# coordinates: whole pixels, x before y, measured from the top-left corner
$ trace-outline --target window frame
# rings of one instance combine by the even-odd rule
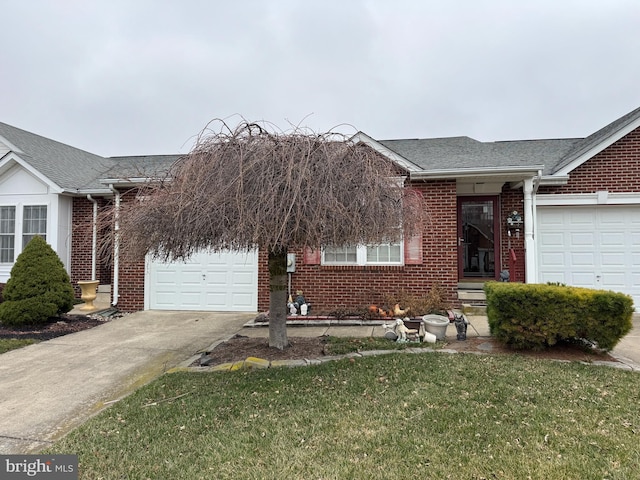
[[[10,244],[5,247],[2,246],[2,242],[0,242],[0,263],[7,264],[14,263],[16,258],[16,241],[17,210],[18,210],[16,205],[0,205],[0,212],[8,211],[12,210],[13,218],[8,217],[4,219],[1,212],[0,215],[0,225],[6,221],[8,225],[13,227],[12,231],[2,232],[0,227],[0,238],[7,238]],[[4,260],[4,252],[12,258]]]
[[[0,204],[0,208],[13,210],[13,219],[7,219],[12,221],[13,232],[0,233],[0,236],[7,238],[13,238],[13,243],[12,248],[6,247],[6,251],[12,251],[12,257],[10,260],[8,257],[0,259],[0,264],[7,265],[13,264],[24,249],[26,245],[24,242],[26,237],[32,238],[36,235],[42,236],[46,241],[50,228],[50,224],[51,206],[49,202],[41,202],[25,203],[20,202],[12,203]],[[25,232],[25,213],[30,209],[34,207],[44,209],[44,217],[40,216],[35,219],[40,225],[44,222],[44,233],[39,228],[37,232]],[[26,221],[34,221],[32,217]]]
[[[356,262],[341,262],[327,261],[325,256],[326,252],[325,247],[322,248],[321,263],[324,266],[404,266],[404,238],[402,238],[397,242],[382,242],[378,244],[360,245],[356,246]],[[399,261],[394,261],[372,262],[368,261],[367,249],[371,247],[390,246],[399,246]]]
[[[24,249],[29,241],[36,236],[42,236],[46,241],[48,222],[48,218],[49,210],[48,205],[36,204],[31,205],[22,205],[22,229],[21,233],[22,249]],[[33,209],[37,211],[39,215],[38,217],[32,217],[27,220],[27,209]],[[36,223],[38,226],[37,231],[32,231],[26,232],[27,228],[27,222],[30,222],[30,227]],[[42,222],[44,225],[44,232],[41,231]],[[43,208],[44,210],[44,219],[41,215]]]

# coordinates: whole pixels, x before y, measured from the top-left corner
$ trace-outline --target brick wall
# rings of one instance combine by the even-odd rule
[[[540,188],[538,194],[544,194],[552,193],[557,194],[586,193],[593,193],[599,191],[606,191],[616,193],[640,191],[640,128],[633,131],[624,137],[572,171],[567,185],[558,187],[546,186]]]
[[[500,226],[501,248],[500,254],[501,270],[509,270],[510,274],[510,281],[515,282],[525,282],[525,258],[524,235],[524,223],[520,228],[519,238],[513,230],[510,238],[508,234],[507,219],[511,212],[516,211],[522,215],[524,220],[523,208],[524,198],[522,188],[513,190],[507,183],[503,188],[500,199]],[[515,261],[511,263],[509,244],[515,255]]]
[[[424,227],[422,238],[422,263],[418,265],[390,266],[327,266],[304,264],[304,251],[296,251],[297,260],[296,272],[292,274],[291,289],[295,296],[295,291],[302,290],[316,313],[331,311],[337,307],[358,308],[365,307],[373,303],[380,304],[385,295],[393,295],[403,291],[418,295],[425,294],[436,281],[441,284],[446,291],[452,304],[457,305],[457,256],[456,187],[455,180],[420,183],[417,187],[423,194],[429,218]],[[261,252],[259,256],[259,268],[258,307],[261,312],[269,309],[269,286],[266,253]]]
[[[74,197],[72,207],[72,225],[70,277],[76,293],[76,297],[80,297],[80,290],[77,286],[77,282],[83,280],[91,280],[92,266],[93,211],[93,203],[84,197]],[[101,259],[98,254],[96,269],[96,278],[102,284],[111,284],[111,277],[110,262],[106,259]],[[108,204],[108,200],[97,198],[99,212]],[[97,241],[99,245],[101,232],[99,228]]]
[[[118,298],[117,307],[120,311],[129,312],[136,311],[144,309],[144,261],[134,262],[121,262],[119,271]]]

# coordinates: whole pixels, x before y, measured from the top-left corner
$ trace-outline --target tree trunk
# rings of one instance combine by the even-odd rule
[[[286,249],[282,248],[269,251],[270,296],[269,317],[269,346],[282,350],[289,346],[286,327],[287,311],[287,281],[286,262],[287,254]]]

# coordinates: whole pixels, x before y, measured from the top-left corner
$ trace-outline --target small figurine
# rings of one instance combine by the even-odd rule
[[[457,340],[462,341],[466,340],[467,325],[467,321],[463,314],[455,314],[454,319],[454,323],[456,328],[457,334]]]
[[[414,335],[418,333],[418,331],[414,329],[409,329],[404,323],[403,319],[396,319],[395,324],[394,331],[397,336],[396,342],[402,343],[407,342],[407,334],[414,334]]]
[[[300,290],[296,292],[296,297],[294,302],[289,302],[287,306],[289,310],[289,315],[296,315],[300,314],[304,316],[307,315],[311,307],[311,304],[307,302],[303,295],[303,292]]]

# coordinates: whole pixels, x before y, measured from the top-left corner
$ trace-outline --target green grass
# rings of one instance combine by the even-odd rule
[[[80,460],[80,478],[87,479],[382,479],[616,479],[636,478],[640,469],[640,378],[637,373],[590,365],[534,360],[520,356],[490,356],[433,353],[413,354],[397,353],[383,356],[341,360],[311,367],[215,373],[176,373],[166,375],[98,415],[51,448],[50,453],[78,453]]]
[[[39,342],[33,339],[0,339],[0,354],[32,344]]]

